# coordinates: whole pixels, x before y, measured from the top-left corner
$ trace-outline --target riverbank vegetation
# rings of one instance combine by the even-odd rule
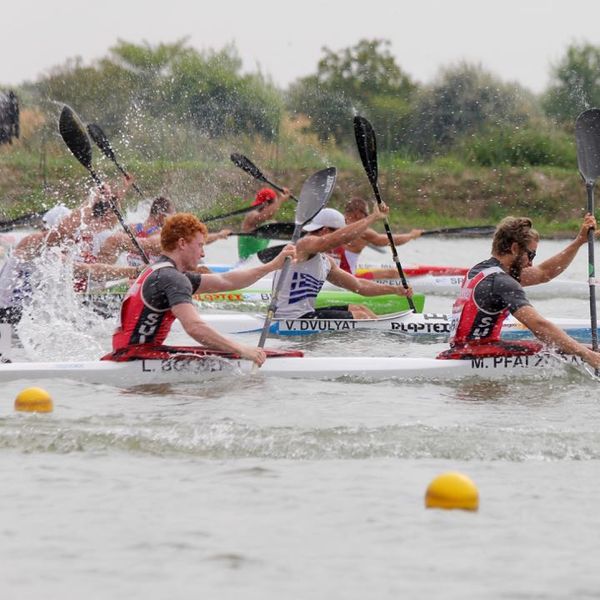
[[[600,106],[600,48],[587,44],[573,45],[552,69],[551,85],[539,96],[516,84],[504,82],[478,65],[460,64],[443,68],[435,80],[427,85],[412,80],[397,63],[386,40],[360,40],[355,46],[337,51],[325,48],[314,74],[294,82],[287,90],[278,89],[264,73],[243,74],[241,61],[233,45],[217,51],[198,52],[184,40],[169,44],[137,45],[121,41],[103,58],[89,65],[76,58],[15,89],[21,104],[21,136],[13,144],[0,146],[0,192],[2,217],[12,217],[62,201],[72,206],[80,201],[90,185],[85,172],[65,148],[56,127],[62,103],[70,104],[86,122],[100,123],[118,155],[147,195],[169,194],[181,209],[205,215],[244,206],[258,185],[228,160],[230,152],[243,152],[275,180],[297,191],[312,171],[332,164],[339,168],[338,186],[330,204],[339,207],[352,195],[370,196],[370,188],[355,149],[351,118],[358,113],[371,120],[378,137],[381,190],[393,210],[391,220],[400,229],[495,222],[507,214],[530,214],[544,233],[572,232],[581,218],[586,197],[577,170],[573,128],[576,115],[587,106]],[[118,176],[113,164],[95,152],[95,165],[111,181]]]

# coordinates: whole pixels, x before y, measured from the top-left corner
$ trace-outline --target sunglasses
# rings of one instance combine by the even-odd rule
[[[536,251],[534,250],[528,250],[526,249],[525,251],[530,262],[533,262],[536,256]]]

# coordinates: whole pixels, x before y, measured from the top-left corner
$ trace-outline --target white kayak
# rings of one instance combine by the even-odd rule
[[[556,279],[542,284],[524,287],[528,298],[535,299],[558,297],[589,298],[589,284],[582,281],[574,281],[563,279]],[[408,278],[408,282],[413,288],[414,292],[424,294],[457,297],[464,278],[459,275],[435,275],[427,274]],[[389,280],[379,280],[375,282],[396,285],[401,285],[401,281],[397,279]],[[326,282],[323,289],[330,289],[334,287]]]
[[[403,335],[411,338],[441,341],[447,340],[450,330],[449,315],[438,313],[414,313],[410,311],[404,311],[371,319],[357,320],[345,319],[273,319],[268,333],[273,336],[299,336],[329,333],[346,333],[356,331],[379,331]],[[203,314],[202,319],[223,334],[256,334],[262,330],[265,320],[264,315],[238,312],[234,313]],[[556,326],[562,329],[569,335],[581,341],[589,341],[591,337],[590,321],[585,319],[548,317]],[[512,316],[505,320],[502,330],[502,337],[506,339],[533,338],[531,331]]]
[[[456,297],[459,293],[464,277],[460,275],[444,275],[426,274],[406,278],[408,282],[412,287],[414,292],[418,294]],[[546,283],[525,287],[526,296],[532,299],[540,299],[556,297],[589,298],[589,286],[587,282],[562,279],[556,279]],[[259,280],[253,287],[263,289],[270,289],[272,282],[272,278],[266,277]],[[403,285],[399,279],[374,279],[375,282],[390,285]],[[341,289],[328,282],[323,285],[323,291],[332,291]]]
[[[250,361],[212,356],[194,357],[174,355],[166,359],[147,359],[124,362],[103,361],[19,363],[0,364],[0,382],[23,380],[29,384],[46,379],[68,379],[93,384],[102,384],[126,387],[149,384],[197,383],[223,377],[240,376],[253,373],[261,377],[270,377],[331,380],[343,378],[366,380],[396,379],[403,380],[449,381],[468,377],[476,377],[488,379],[519,378],[532,376],[548,378],[565,375],[564,367],[576,367],[580,372],[586,368],[579,357],[558,355],[545,351],[529,356],[512,356],[458,360],[440,360],[433,358],[378,357],[347,356],[343,357],[283,357],[269,358],[260,369],[255,369]]]

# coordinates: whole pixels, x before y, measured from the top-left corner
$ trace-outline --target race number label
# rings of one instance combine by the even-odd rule
[[[191,357],[187,358],[175,357],[167,359],[142,359],[142,372],[149,373],[154,373],[158,372],[165,373],[171,372],[176,373],[196,374],[229,371],[234,370],[237,365],[236,363],[219,357],[208,356],[206,357]]]
[[[317,332],[345,331],[354,330],[356,327],[356,322],[349,319],[345,320],[343,319],[339,320],[327,319],[323,320],[315,319],[306,319],[302,320],[285,320],[283,330],[290,331]]]
[[[475,370],[488,369],[521,369],[526,368],[541,369],[556,368],[557,364],[573,365],[579,367],[584,366],[584,361],[579,357],[572,355],[566,355],[555,353],[544,352],[539,354],[519,356],[502,356],[483,358],[471,358],[471,368]]]

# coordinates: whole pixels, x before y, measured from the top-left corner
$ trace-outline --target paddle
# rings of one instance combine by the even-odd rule
[[[592,108],[581,113],[577,118],[575,128],[578,168],[586,186],[587,196],[587,212],[594,215],[594,187],[596,180],[600,175],[600,109]],[[590,315],[591,323],[592,347],[593,351],[598,351],[597,319],[595,285],[594,232],[591,228],[588,232],[588,256]]]
[[[28,213],[19,217],[12,219],[8,220],[0,221],[0,232],[7,232],[17,227],[24,226],[28,226],[32,225],[41,218],[44,214],[44,212],[34,212],[32,213]]]
[[[68,106],[64,105],[59,118],[59,131],[68,148],[82,165],[87,169],[91,177],[98,187],[102,186],[103,182],[94,170],[92,166],[92,150],[89,138],[81,121],[72,109]],[[142,257],[145,263],[148,264],[149,260],[146,254],[124,220],[116,204],[113,195],[108,197],[111,208],[116,215],[121,225]]]
[[[249,206],[244,208],[233,211],[223,214],[215,216],[202,217],[198,217],[200,221],[204,222],[204,223],[217,220],[223,219],[228,217],[247,213],[252,211],[257,210],[257,206]],[[270,200],[263,204],[267,204],[273,201]]]
[[[480,226],[471,226],[447,228],[441,228],[423,231],[421,235],[423,236],[432,235],[457,236],[486,236],[495,233],[496,225],[482,225]]]
[[[250,232],[235,232],[230,235],[255,237],[263,239],[291,239],[293,235],[295,227],[295,223],[281,222],[283,223],[268,223],[257,228]]]
[[[295,215],[295,227],[290,243],[295,244],[301,236],[303,226],[310,222],[329,200],[336,180],[337,172],[335,167],[330,167],[314,174],[307,179],[302,187]],[[282,268],[276,285],[273,291],[258,345],[258,347],[263,348],[277,305],[278,296],[283,284],[286,280],[291,266],[291,259],[287,257]]]
[[[110,159],[124,176],[128,178],[130,177],[129,173],[118,162],[109,140],[100,126],[94,123],[87,124],[87,130],[90,136],[106,157]],[[145,197],[139,187],[132,181],[132,186],[141,197]]]
[[[354,129],[356,142],[362,163],[376,198],[378,205],[382,205],[382,201],[377,182],[378,176],[377,158],[376,139],[374,131],[368,120],[360,116],[354,116]],[[393,259],[396,265],[400,279],[404,288],[408,290],[408,284],[399,260],[393,237],[387,218],[384,221],[384,227],[392,254]],[[411,298],[407,297],[408,304],[413,312],[417,312],[415,306]]]
[[[473,236],[478,235],[491,235],[495,230],[495,226],[490,225],[488,226],[475,226],[451,228],[443,228],[428,230],[424,231],[421,235],[459,235],[464,236],[469,235]],[[275,258],[281,252],[285,245],[275,245],[256,252],[257,257],[262,263],[266,263]],[[274,235],[270,236],[268,233],[263,236],[257,236],[272,239],[286,239],[285,232],[291,230],[291,223],[274,223],[263,227],[276,226],[280,229],[272,229]],[[378,252],[382,251],[380,247],[372,245],[368,245],[371,249]],[[256,231],[246,235],[252,235],[260,230],[260,226]],[[244,234],[234,234],[238,236]],[[277,233],[281,234],[278,237]]]
[[[278,191],[283,192],[283,188],[267,179],[257,166],[249,160],[246,156],[236,153],[232,153],[230,156],[231,161],[237,166],[249,174],[256,179],[269,185]],[[297,198],[290,194],[290,198],[295,201],[298,202]]]

